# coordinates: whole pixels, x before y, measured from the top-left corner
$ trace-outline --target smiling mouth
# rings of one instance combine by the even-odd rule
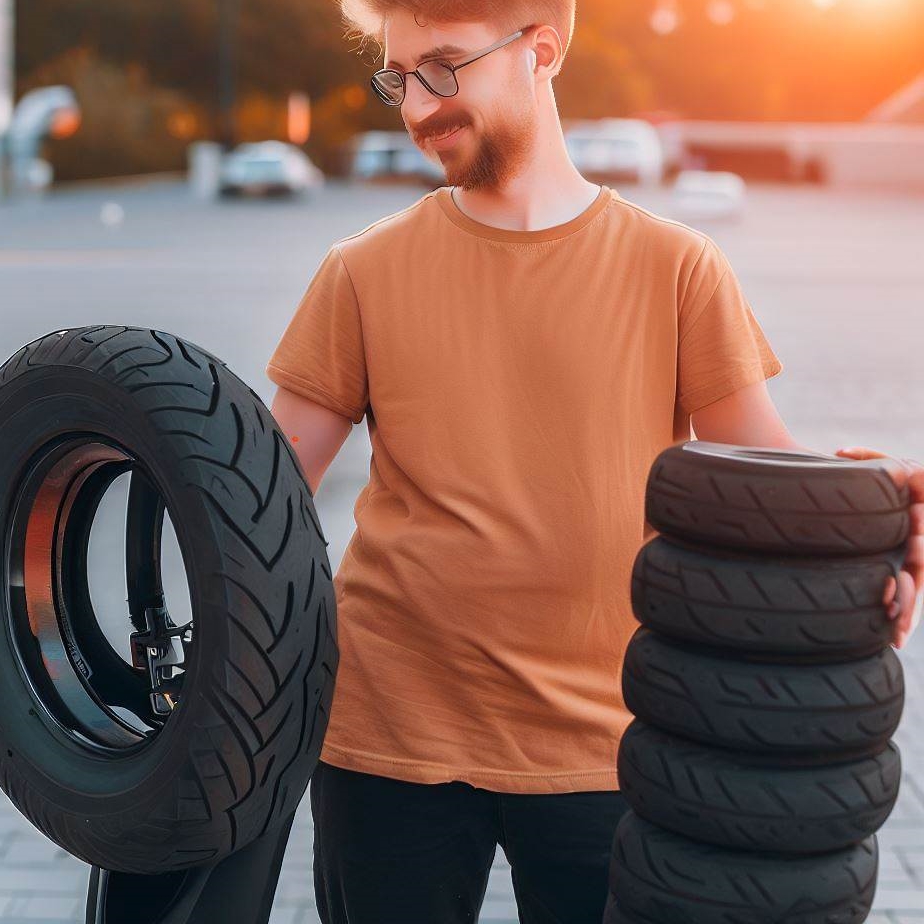
[[[427,140],[432,143],[433,142],[444,140],[462,129],[465,126],[458,126],[442,134],[435,136],[430,136]]]

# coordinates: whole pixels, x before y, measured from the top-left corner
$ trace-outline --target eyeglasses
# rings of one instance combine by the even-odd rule
[[[428,91],[440,97],[452,97],[460,91],[455,72],[465,66],[506,45],[520,37],[533,26],[528,25],[482,50],[476,52],[456,64],[440,59],[432,59],[420,63],[415,70],[404,72],[392,69],[381,69],[373,75],[370,82],[377,95],[387,106],[401,106],[406,94],[406,77],[413,73]]]

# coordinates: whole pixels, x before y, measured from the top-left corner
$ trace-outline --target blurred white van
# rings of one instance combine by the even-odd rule
[[[324,174],[301,149],[289,143],[276,140],[268,140],[260,142],[247,142],[239,145],[222,159],[219,180],[219,191],[221,195],[286,193],[292,195],[304,194],[324,186],[325,182]]]

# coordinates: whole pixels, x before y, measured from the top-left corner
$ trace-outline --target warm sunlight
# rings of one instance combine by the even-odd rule
[[[814,6],[824,9],[851,4],[861,7],[865,7],[875,9],[881,8],[885,10],[907,5],[907,0],[811,0]]]

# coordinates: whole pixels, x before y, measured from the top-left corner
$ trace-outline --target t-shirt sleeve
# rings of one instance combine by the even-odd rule
[[[271,381],[350,418],[355,423],[362,422],[369,399],[360,309],[351,278],[338,247],[334,246],[326,254],[268,362],[265,373]]]
[[[677,401],[687,415],[743,387],[773,376],[782,371],[783,366],[771,347],[757,320],[725,255],[711,239],[707,239],[705,246],[692,271],[680,309],[678,329]]]

